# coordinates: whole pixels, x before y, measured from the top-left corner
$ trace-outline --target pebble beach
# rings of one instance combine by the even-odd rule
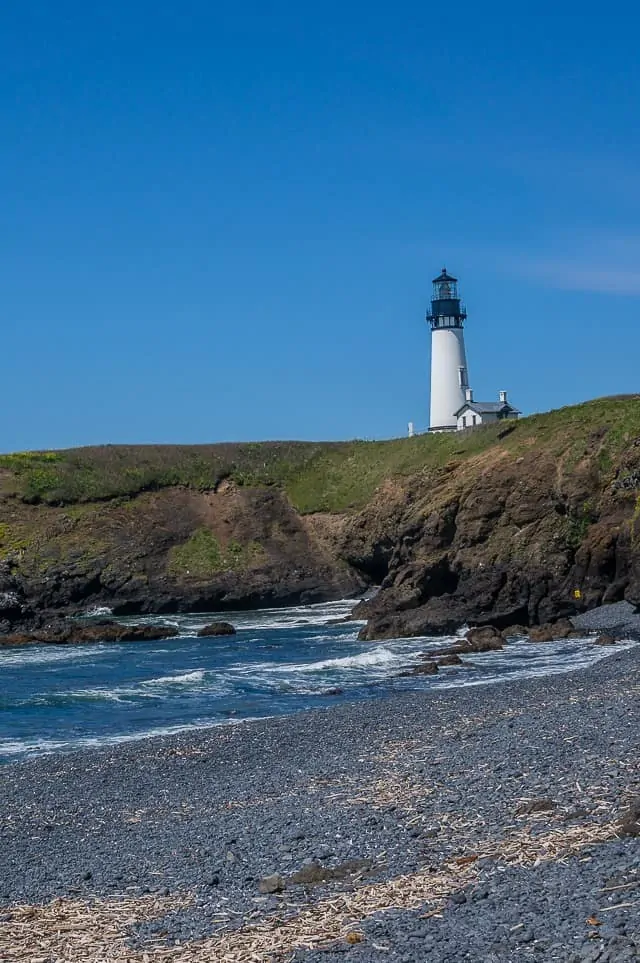
[[[97,749],[45,756],[0,768],[2,811],[0,858],[0,960],[37,963],[119,961],[293,961],[297,963],[543,960],[620,963],[640,957],[640,647],[635,646],[578,671],[540,678],[423,693],[402,693],[388,698]]]

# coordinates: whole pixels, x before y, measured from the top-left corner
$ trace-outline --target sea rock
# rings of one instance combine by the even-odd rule
[[[594,639],[594,644],[602,646],[609,646],[617,644],[617,640],[614,636],[607,634],[602,634]]]
[[[567,617],[557,621],[530,628],[528,634],[530,642],[545,642],[576,638],[582,637],[583,633],[575,629],[571,621]]]
[[[452,666],[457,666],[464,665],[464,663],[460,656],[454,653],[438,657],[435,661],[437,666],[443,666],[441,667]]]
[[[0,636],[0,647],[11,647],[32,644],[37,641],[29,633],[17,632]]]
[[[227,622],[220,621],[209,624],[198,631],[197,636],[201,638],[206,638],[220,636],[229,636],[237,634],[234,626]]]
[[[178,636],[178,627],[159,624],[126,625],[109,621],[103,621],[87,623],[69,620],[52,620],[28,633],[15,633],[0,637],[0,646],[12,646],[34,644],[73,645],[77,644],[108,643],[151,641]]]
[[[259,892],[264,895],[282,892],[286,887],[286,883],[283,877],[277,873],[262,878],[259,880],[258,887]]]
[[[114,631],[113,641],[128,642],[147,641],[151,641],[176,637],[179,633],[178,627],[174,626],[148,624],[150,625],[120,626],[115,627],[121,629],[121,632]]]
[[[472,628],[466,633],[465,638],[469,648],[468,650],[474,652],[485,652],[504,648],[504,640],[499,629],[491,625],[486,625],[488,626]]]
[[[523,625],[515,624],[502,630],[502,636],[504,639],[525,637],[529,635],[530,629]]]
[[[433,661],[426,661],[423,663],[402,672],[398,673],[398,677],[405,677],[421,675],[431,675],[435,674],[439,671],[437,663]]]

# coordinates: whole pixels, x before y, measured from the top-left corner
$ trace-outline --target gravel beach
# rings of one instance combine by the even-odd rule
[[[0,960],[65,961],[293,961],[297,963],[544,960],[616,963],[640,958],[640,647],[613,653],[588,669],[532,680],[399,695],[374,701],[100,749],[48,756],[0,768],[2,808],[0,859]]]

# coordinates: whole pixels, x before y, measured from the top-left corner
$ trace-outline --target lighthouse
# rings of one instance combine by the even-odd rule
[[[433,293],[431,301],[431,308],[426,318],[432,330],[431,370],[430,431],[453,431],[459,428],[456,414],[465,405],[469,383],[464,340],[464,324],[466,313],[458,295],[457,280],[443,268],[441,274],[433,280]]]

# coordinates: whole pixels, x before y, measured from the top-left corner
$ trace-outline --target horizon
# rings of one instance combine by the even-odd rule
[[[444,263],[458,279],[468,313],[465,331],[470,380],[476,399],[490,400],[503,388],[523,415],[575,404],[586,398],[633,392],[638,385],[640,248],[636,106],[640,93],[633,25],[640,17],[629,5],[626,31],[603,31],[600,15],[572,4],[559,11],[548,2],[529,13],[498,2],[488,11],[469,3],[436,15],[409,1],[390,14],[382,4],[303,9],[283,0],[268,10],[251,2],[240,11],[216,10],[199,0],[177,9],[141,1],[132,9],[119,0],[103,10],[65,0],[54,7],[37,0],[0,15],[5,82],[0,97],[5,145],[1,296],[5,403],[0,416],[0,448],[7,451],[56,450],[107,444],[205,444],[224,437],[246,442],[280,438],[307,440],[402,437],[410,421],[423,431],[429,420],[430,335],[425,319],[433,278]]]
[[[336,439],[328,438],[308,439],[291,437],[237,440],[225,439],[209,442],[120,442],[92,443],[85,445],[31,449],[0,450],[0,457],[37,454],[60,453],[78,450],[110,448],[158,448],[162,447],[181,448],[208,448],[220,446],[283,445],[347,445],[355,443],[381,443],[408,440],[425,436],[435,437],[442,434],[459,434],[456,432],[432,432],[428,430],[415,431],[414,437],[406,434],[381,438],[359,437]],[[548,415],[570,408],[575,408],[602,401],[622,401],[640,397],[640,392],[627,392],[589,398],[570,404],[520,415],[519,418],[504,424],[508,429],[512,429],[518,422],[537,417]],[[488,431],[495,429],[495,423],[486,423],[464,429],[464,433]]]

